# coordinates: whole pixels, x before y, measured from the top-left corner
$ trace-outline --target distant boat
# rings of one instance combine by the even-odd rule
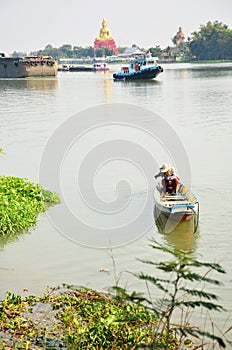
[[[31,56],[20,58],[21,57],[14,58],[10,57],[6,57],[4,53],[0,53],[0,78],[23,78],[27,77],[46,76],[56,76],[58,71],[58,64],[56,60],[50,56]]]
[[[69,67],[69,71],[72,72],[79,72],[94,71],[92,72],[100,71],[104,71],[109,70],[109,68],[106,63],[95,63],[92,65],[74,65]]]
[[[176,194],[168,194],[163,192],[161,182],[155,188],[154,193],[154,197],[156,213],[158,215],[160,213],[171,219],[178,221],[185,221],[189,220],[194,216],[196,217],[195,226],[195,231],[197,228],[199,216],[199,203],[197,197],[191,191],[188,187],[180,183],[177,185],[177,189]]]
[[[122,66],[121,71],[114,73],[113,76],[114,80],[130,80],[151,79],[156,78],[159,74],[163,72],[163,68],[161,66],[157,65],[156,58],[151,56],[151,54],[147,54],[147,56],[139,57],[141,58],[134,59],[126,66]]]
[[[67,65],[59,65],[58,67],[58,71],[69,71],[69,66]]]
[[[92,66],[78,65],[73,65],[69,67],[69,71],[72,72],[80,72],[93,71],[93,67]]]
[[[109,70],[109,68],[107,64],[105,63],[95,63],[93,66],[93,71],[105,71]]]

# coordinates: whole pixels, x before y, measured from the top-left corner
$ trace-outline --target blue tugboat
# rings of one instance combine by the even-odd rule
[[[114,73],[113,76],[114,80],[132,80],[147,79],[151,79],[156,78],[159,74],[163,72],[163,68],[160,66],[158,66],[155,57],[152,57],[150,53],[146,56],[144,56],[140,58],[134,59],[132,60],[128,66],[124,66],[122,67],[120,72]]]

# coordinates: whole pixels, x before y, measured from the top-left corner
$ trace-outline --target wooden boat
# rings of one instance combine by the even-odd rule
[[[156,215],[157,217],[161,213],[167,217],[171,219],[179,222],[189,220],[195,215],[195,232],[198,226],[199,212],[199,203],[197,197],[191,191],[188,187],[180,183],[177,186],[176,194],[168,194],[163,192],[161,182],[155,188],[154,192],[154,196]]]
[[[22,57],[14,58],[10,57],[6,57],[4,53],[0,53],[0,78],[23,78],[27,77],[46,76],[56,76],[58,71],[58,65],[57,61],[50,56],[31,56],[20,58]]]
[[[163,72],[163,68],[162,67],[157,65],[156,58],[151,56],[151,54],[147,54],[149,55],[145,56],[135,59],[132,60],[128,66],[122,66],[121,71],[119,72],[114,73],[113,76],[114,80],[132,80],[151,79],[156,78],[159,74]]]

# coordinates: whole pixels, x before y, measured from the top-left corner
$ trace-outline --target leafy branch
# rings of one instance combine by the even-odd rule
[[[155,298],[153,298],[149,290],[150,300],[140,295],[138,296],[135,291],[131,294],[120,288],[120,294],[125,299],[138,303],[143,304],[145,308],[156,315],[160,320],[160,324],[159,337],[165,338],[165,349],[170,349],[170,341],[173,336],[173,332],[179,336],[179,346],[181,346],[181,339],[184,337],[188,343],[187,337],[204,338],[204,337],[217,342],[220,347],[225,348],[225,341],[220,337],[207,331],[199,329],[198,327],[190,327],[187,321],[191,310],[198,308],[211,311],[225,311],[223,307],[217,303],[219,298],[216,294],[203,290],[208,285],[222,286],[218,279],[208,277],[210,273],[215,272],[216,273],[225,274],[225,271],[220,264],[201,261],[194,258],[192,251],[182,251],[160,244],[152,238],[150,246],[151,248],[171,255],[171,260],[167,261],[144,260],[138,259],[141,263],[153,266],[162,273],[162,278],[153,275],[142,273],[135,273],[134,276],[164,292],[164,296],[154,302]],[[174,311],[178,309],[185,315],[184,324],[176,325],[172,322]],[[153,348],[157,348],[157,331],[154,335]],[[191,289],[186,285],[191,284]],[[198,273],[197,269],[200,269],[201,273]],[[166,279],[164,274],[169,276]],[[197,286],[192,285],[197,282]]]

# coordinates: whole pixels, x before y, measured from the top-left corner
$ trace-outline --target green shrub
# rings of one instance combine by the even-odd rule
[[[160,323],[159,329],[153,336],[153,341],[152,348],[157,349],[159,344],[156,344],[160,337],[165,340],[163,349],[170,350],[170,341],[173,336],[173,331],[178,338],[180,346],[175,349],[185,349],[193,338],[205,339],[207,338],[217,343],[222,349],[226,346],[224,340],[220,337],[207,331],[191,325],[189,319],[190,311],[198,308],[209,311],[225,311],[222,306],[217,303],[218,297],[216,294],[206,291],[207,285],[212,285],[219,286],[222,284],[218,280],[209,277],[209,272],[225,273],[224,269],[217,263],[209,263],[194,259],[193,251],[187,251],[177,250],[172,247],[158,244],[155,240],[152,240],[151,249],[159,250],[172,256],[171,261],[140,260],[142,263],[147,264],[161,271],[163,277],[158,277],[155,275],[142,273],[133,274],[139,279],[145,281],[147,287],[149,291],[149,298],[146,298],[135,292],[129,293],[124,289],[117,285],[112,288],[116,293],[118,300],[129,300],[140,304],[142,303],[146,309],[157,317]],[[149,284],[154,286],[160,290],[165,295],[161,298],[153,297],[150,289]],[[181,323],[173,322],[173,314],[178,308],[181,312]],[[194,270],[200,269],[201,274]]]

